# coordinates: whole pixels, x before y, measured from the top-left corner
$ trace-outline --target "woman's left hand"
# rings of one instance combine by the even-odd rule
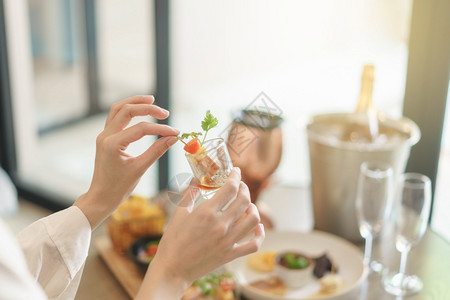
[[[226,182],[211,199],[203,202],[194,209],[194,201],[199,190],[195,183],[190,185],[176,208],[159,244],[157,253],[149,267],[136,299],[180,299],[184,292],[194,280],[238,257],[255,252],[259,249],[265,237],[265,233],[256,206],[251,202],[248,187],[242,182],[239,168],[234,168]]]

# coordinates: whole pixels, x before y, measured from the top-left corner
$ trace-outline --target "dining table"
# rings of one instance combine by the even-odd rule
[[[343,299],[364,299],[377,300],[381,299],[410,300],[445,300],[450,299],[450,242],[428,227],[419,244],[409,252],[407,264],[407,273],[419,276],[424,284],[423,288],[419,293],[409,296],[394,296],[387,293],[384,289],[382,283],[383,275],[374,272],[368,276],[357,286],[358,292],[356,297]],[[81,300],[92,299],[107,299],[114,300],[131,299],[137,286],[128,287],[120,277],[121,272],[127,274],[127,266],[132,266],[133,262],[125,255],[121,258],[126,263],[121,268],[108,261],[105,256],[99,241],[108,243],[108,235],[105,223],[104,224],[93,233],[91,245],[78,292],[75,299]],[[280,184],[273,184],[264,191],[260,196],[257,204],[269,214],[273,224],[273,229],[267,230],[307,233],[314,232],[313,204],[309,186],[292,186]],[[392,233],[388,232],[375,239],[373,245],[372,258],[383,263],[385,274],[398,270],[400,262],[400,254],[395,247],[395,238]],[[362,238],[361,241],[353,241],[352,244],[359,248],[362,256],[365,247]],[[163,201],[167,196],[167,192],[161,192],[157,197]],[[259,300],[249,298],[239,295],[240,300]],[[136,275],[141,276],[143,272]]]

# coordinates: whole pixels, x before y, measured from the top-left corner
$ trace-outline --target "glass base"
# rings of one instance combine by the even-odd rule
[[[202,197],[206,200],[211,199],[215,194],[218,190],[218,187],[217,189],[211,190],[204,190],[200,189],[200,193]]]
[[[393,295],[400,296],[406,296],[411,295],[417,293],[423,289],[423,283],[419,277],[414,275],[409,275],[398,273],[392,274],[386,277],[383,281],[384,289],[389,293]]]
[[[380,262],[373,260],[368,263],[369,275],[370,276],[379,275],[383,275],[383,272],[384,274],[386,270],[383,264]]]

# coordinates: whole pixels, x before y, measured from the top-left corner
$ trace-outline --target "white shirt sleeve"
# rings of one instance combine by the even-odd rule
[[[91,237],[91,228],[89,223],[85,216],[78,207],[73,206],[66,209],[39,220],[29,226],[19,233],[18,237],[18,241],[25,257],[29,275],[37,281],[49,299],[73,299],[76,293],[87,256]],[[1,256],[0,262],[9,258],[6,256]],[[41,299],[35,296],[27,299]],[[11,257],[11,259],[19,260],[19,257]],[[18,279],[21,279],[22,273]]]
[[[48,299],[41,287],[36,282],[29,272],[26,263],[25,258],[15,238],[4,222],[0,220],[0,238],[1,242],[0,251],[0,299],[22,300],[29,299],[37,299],[35,300]]]

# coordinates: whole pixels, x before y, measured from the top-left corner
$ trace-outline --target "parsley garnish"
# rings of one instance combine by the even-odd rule
[[[190,133],[184,133],[180,136],[177,137],[178,140],[181,140],[191,137],[195,138],[202,135],[202,133],[200,132],[192,132]]]
[[[209,130],[217,126],[218,124],[218,119],[211,114],[209,110],[208,110],[202,122],[201,121],[201,126],[204,132],[204,135],[200,132],[183,133],[181,136],[177,137],[177,139],[182,141],[183,142],[182,140],[190,137],[196,138],[199,136],[203,135],[203,139],[200,144],[202,146],[206,139],[207,134]]]
[[[202,146],[205,140],[206,140],[206,136],[209,130],[217,126],[218,125],[218,121],[217,118],[212,115],[209,110],[207,112],[206,110],[206,115],[204,119],[201,124],[202,129],[205,131],[204,137],[201,143]]]

